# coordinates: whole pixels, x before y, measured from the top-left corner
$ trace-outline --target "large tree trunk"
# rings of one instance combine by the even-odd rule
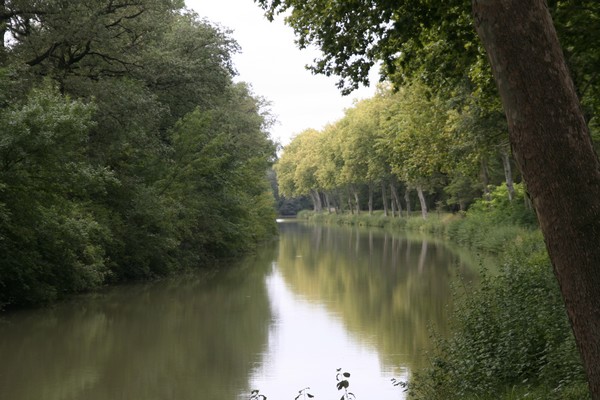
[[[411,208],[410,195],[410,191],[407,186],[406,188],[404,197],[406,205],[407,213],[407,217],[410,217],[411,215]]]
[[[313,211],[316,212],[318,211],[318,207],[319,207],[317,199],[315,198],[315,194],[314,192],[310,192],[310,197],[313,202]]]
[[[581,111],[575,89],[569,74],[545,0],[473,0],[473,9],[476,29],[487,51],[508,121],[512,149],[529,191],[563,297],[587,374],[593,399],[600,399],[600,163],[593,149],[588,129]]]

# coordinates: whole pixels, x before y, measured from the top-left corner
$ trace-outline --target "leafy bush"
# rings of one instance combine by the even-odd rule
[[[457,304],[452,317],[454,334],[448,339],[436,338],[437,350],[430,357],[432,366],[416,375],[410,385],[411,396],[415,399],[446,399],[499,398],[498,393],[512,393],[516,387],[524,393],[535,393],[543,399],[585,398],[585,377],[559,291],[540,233],[536,232],[516,239],[510,251],[505,251],[502,268],[496,277],[483,272],[482,280],[477,288],[456,292]]]
[[[464,218],[456,218],[447,223],[446,236],[456,243],[489,253],[498,254],[502,252],[506,246],[511,244],[513,238],[525,235],[537,227],[535,213],[525,206],[525,192],[522,184],[515,184],[515,196],[511,202],[508,198],[508,191],[505,184],[492,190],[489,199],[478,199],[464,215]]]
[[[470,216],[477,216],[488,224],[507,224],[534,227],[538,225],[534,211],[526,206],[526,193],[524,184],[520,183],[514,185],[514,198],[510,201],[506,184],[505,183],[492,189],[488,200],[484,197],[477,200],[469,209],[467,213]]]

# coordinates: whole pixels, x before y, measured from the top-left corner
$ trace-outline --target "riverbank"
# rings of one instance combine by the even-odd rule
[[[410,216],[396,217],[385,216],[383,211],[374,211],[371,216],[366,212],[359,214],[331,214],[317,213],[305,210],[298,214],[298,219],[316,223],[373,227],[388,229],[395,231],[418,232],[443,239],[469,249],[473,252],[496,256],[501,254],[511,242],[520,240],[531,235],[539,235],[537,229],[531,224],[497,223],[493,221],[486,221],[482,218],[476,218],[472,216],[468,218],[466,213],[432,213],[424,220],[419,212]]]
[[[498,272],[481,271],[482,278],[477,287],[470,287],[467,283],[455,289],[455,308],[451,316],[452,334],[447,340],[435,335],[436,349],[428,355],[430,367],[414,372],[407,387],[412,399],[426,400],[477,399],[565,399],[580,400],[590,398],[584,373],[556,280],[545,247],[541,233],[537,228],[533,212],[524,207],[525,203],[504,199],[501,192],[495,192],[490,201],[480,200],[465,214],[431,213],[426,220],[419,216],[396,218],[387,217],[381,212],[342,215],[305,212],[299,214],[299,218],[315,222],[372,226],[397,230],[416,231],[434,235],[482,253],[496,254],[499,261]]]

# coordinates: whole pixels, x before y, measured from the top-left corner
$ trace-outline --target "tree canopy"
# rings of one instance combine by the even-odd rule
[[[89,290],[109,282],[157,277],[187,268],[206,265],[220,258],[239,255],[275,233],[273,198],[266,173],[275,158],[276,144],[268,137],[271,120],[267,102],[253,94],[249,85],[233,82],[235,71],[231,57],[239,48],[228,32],[185,9],[182,0],[96,0],[85,2],[6,0],[0,6],[4,40],[0,55],[0,253],[0,308],[33,304],[53,300],[67,293]]]

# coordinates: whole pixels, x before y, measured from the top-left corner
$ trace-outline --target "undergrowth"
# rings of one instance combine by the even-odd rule
[[[453,334],[448,340],[435,337],[436,349],[429,357],[431,366],[415,374],[409,385],[410,398],[420,400],[505,398],[510,399],[567,399],[580,400],[589,398],[584,374],[565,310],[541,236],[537,231],[514,241],[510,250],[502,254],[502,263],[499,273],[492,275],[482,270],[482,281],[475,287],[457,287],[455,296],[457,300],[451,320]]]

